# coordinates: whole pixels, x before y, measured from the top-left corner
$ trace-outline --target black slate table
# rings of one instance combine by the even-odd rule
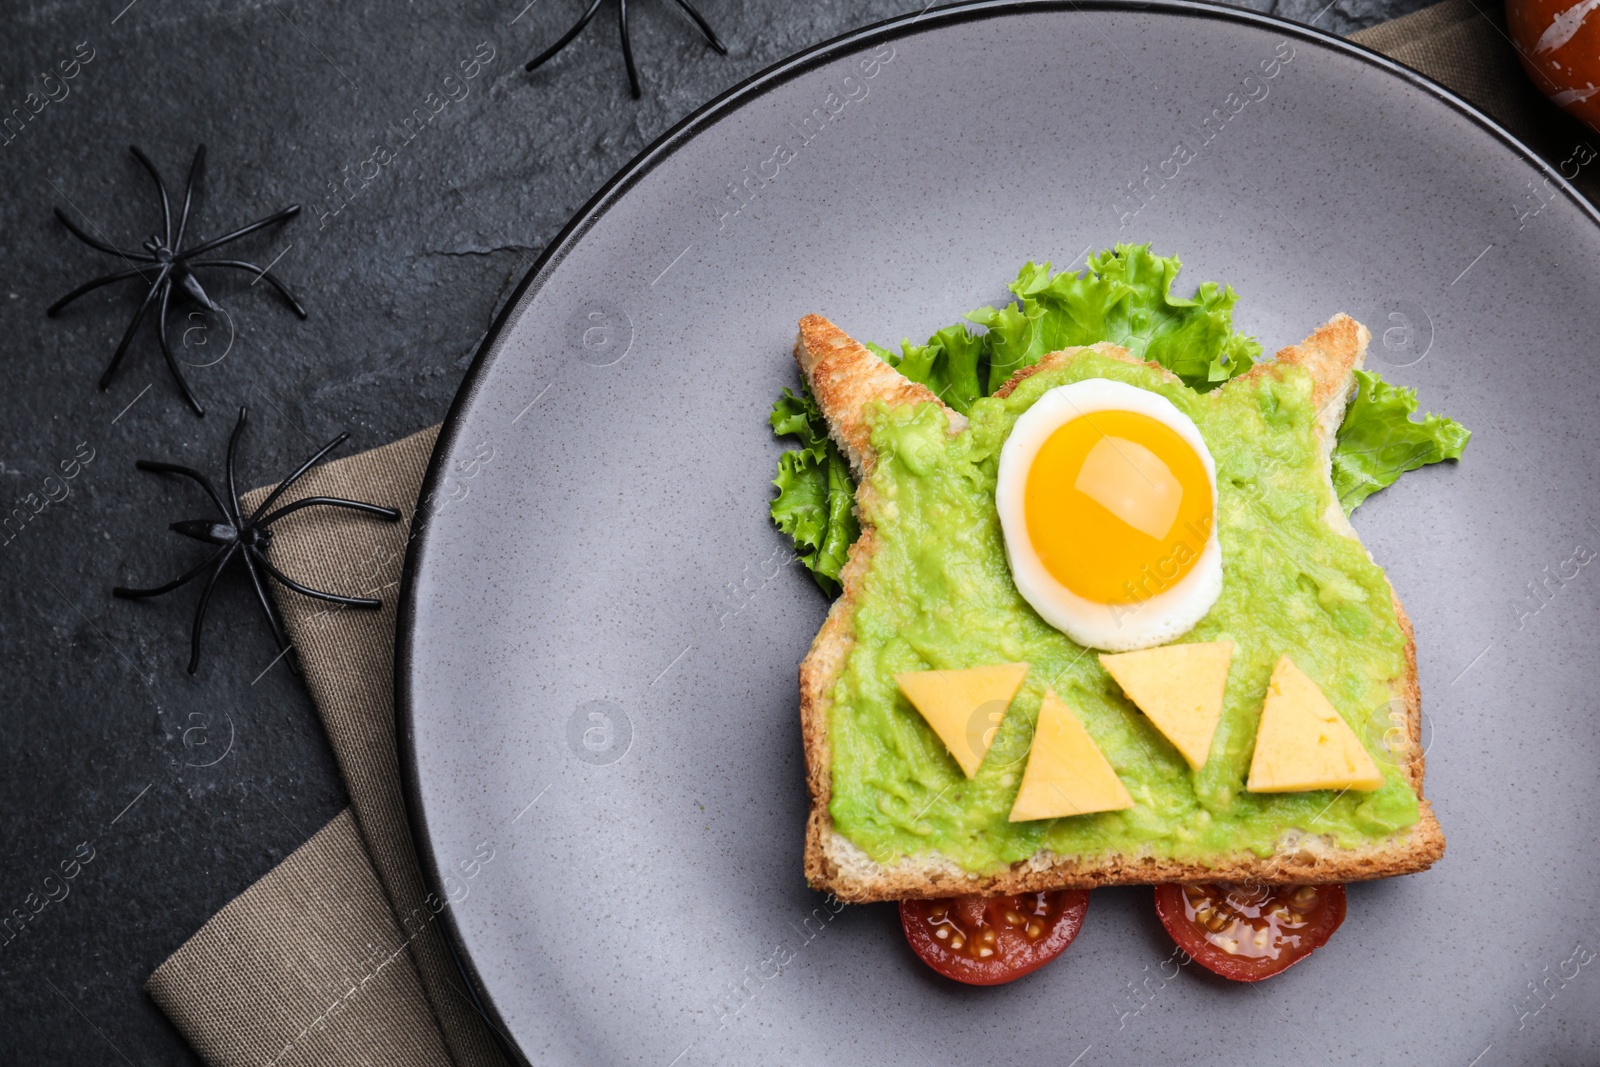
[[[442,4],[36,0],[6,5],[0,27],[0,502],[29,512],[0,533],[0,723],[5,737],[0,801],[0,1060],[17,1064],[199,1062],[141,989],[151,970],[219,909],[344,807],[344,792],[305,689],[278,654],[241,571],[218,585],[198,674],[184,674],[194,589],[143,604],[111,599],[113,585],[155,585],[181,573],[202,551],[165,525],[212,511],[195,487],[134,470],[138,457],[190,464],[216,477],[238,406],[251,408],[240,464],[241,488],[277,479],[342,428],[353,434],[346,451],[378,445],[439,421],[498,306],[551,238],[612,173],[693,108],[791,52],[908,9],[895,1],[790,5],[704,0],[701,8],[731,48],[720,58],[666,0],[630,10],[644,99],[631,100],[610,5],[565,53],[533,75],[521,69],[581,13],[577,0],[463,0]],[[211,273],[208,288],[227,315],[180,307],[171,321],[175,351],[208,414],[198,419],[181,401],[146,322],[107,392],[95,387],[141,295],[127,282],[85,297],[54,320],[44,310],[73,287],[121,265],[73,239],[50,214],[57,205],[133,249],[160,226],[159,200],[127,146],[142,146],[176,195],[199,142],[210,158],[191,233],[207,238],[295,202],[301,217],[241,240],[229,253],[274,268],[308,307],[304,323],[248,272]],[[1424,6],[1420,0],[1263,0],[1249,5],[1344,34]]]

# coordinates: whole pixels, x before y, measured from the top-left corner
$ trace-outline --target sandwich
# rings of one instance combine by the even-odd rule
[[[981,316],[989,334],[945,332],[897,354],[858,342],[821,315],[802,318],[793,354],[828,445],[812,442],[812,465],[844,464],[854,485],[851,535],[828,616],[800,667],[800,707],[810,799],[803,862],[808,883],[846,902],[917,901],[906,927],[962,944],[977,967],[1011,932],[1083,920],[1072,899],[1050,903],[1045,896],[1127,883],[1167,886],[1169,905],[1212,947],[1264,939],[1265,914],[1298,920],[1308,952],[1343,918],[1342,883],[1419,872],[1441,858],[1445,839],[1426,798],[1414,632],[1398,596],[1346,517],[1348,508],[1407,469],[1460,454],[1468,434],[1449,419],[1410,420],[1415,399],[1363,370],[1369,331],[1341,313],[1269,361],[1231,328],[1232,291],[1208,285],[1187,303],[1169,294],[1177,261],[1121,245],[1073,276],[1024,267],[1013,307]],[[1051,329],[1049,296],[1084,320],[1084,291],[1121,305],[1083,330]],[[1156,316],[1138,314],[1138,274],[1152,279]],[[1349,405],[1388,406],[1389,432],[1373,433],[1378,416]]]

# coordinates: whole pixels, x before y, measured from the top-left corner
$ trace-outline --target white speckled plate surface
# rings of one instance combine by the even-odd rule
[[[976,5],[866,30],[793,59],[707,107],[639,158],[553,244],[490,334],[449,417],[425,491],[433,500],[408,565],[396,676],[409,794],[424,866],[453,904],[443,917],[486,1011],[531,1063],[700,1064],[1513,1063],[1594,1062],[1600,1036],[1593,815],[1600,797],[1596,672],[1599,435],[1593,349],[1600,334],[1600,224],[1557,178],[1460,102],[1382,59],[1306,28],[1211,6],[1097,3]],[[1235,986],[1176,965],[1145,888],[1096,891],[1083,934],[1061,960],[1017,985],[981,991],[945,984],[910,956],[891,905],[832,909],[804,886],[800,863],[805,799],[794,671],[828,606],[765,514],[778,452],[765,418],[779,388],[798,381],[789,352],[799,315],[821,311],[861,339],[919,338],[988,301],[1029,257],[1065,266],[1120,239],[1183,255],[1180,291],[1214,278],[1239,290],[1238,325],[1273,351],[1343,309],[1374,327],[1373,365],[1476,431],[1464,462],[1414,474],[1361,507],[1355,521],[1416,622],[1431,796],[1450,846],[1428,874],[1351,888],[1347,924],[1315,958],[1262,987]]]

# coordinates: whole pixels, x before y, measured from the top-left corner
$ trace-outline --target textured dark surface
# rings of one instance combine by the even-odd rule
[[[139,605],[112,601],[113,584],[156,584],[192,565],[198,547],[164,530],[167,522],[210,512],[197,488],[134,471],[137,457],[189,463],[218,476],[233,407],[252,406],[240,471],[246,485],[274,479],[342,427],[364,448],[438,422],[499,303],[569,216],[619,167],[686,113],[757,70],[811,43],[906,10],[905,3],[784,5],[708,0],[701,6],[733,53],[720,59],[666,3],[634,4],[633,25],[645,99],[630,101],[610,9],[566,53],[532,76],[520,66],[577,17],[577,3],[415,5],[115,2],[6,4],[0,60],[0,113],[32,116],[0,140],[3,378],[0,396],[0,493],[7,502],[44,492],[62,462],[92,452],[92,460],[0,549],[0,663],[4,664],[5,769],[0,774],[0,909],[29,916],[0,948],[0,1058],[17,1063],[191,1063],[194,1057],[141,990],[148,973],[215,911],[313,833],[345,803],[341,786],[303,687],[281,662],[239,576],[218,590],[199,674],[182,674],[193,591]],[[234,246],[239,257],[275,265],[312,313],[303,324],[247,274],[213,276],[207,290],[229,310],[236,335],[225,359],[187,373],[211,417],[197,420],[179,401],[147,323],[107,393],[94,387],[137,301],[132,284],[101,290],[49,321],[43,309],[70,288],[117,265],[72,239],[49,214],[53,206],[79,209],[114,242],[135,248],[160,224],[157,200],[126,146],[141,144],[176,190],[197,141],[208,144],[211,163],[193,226],[205,238],[295,201],[307,208],[299,219]],[[1278,13],[1345,33],[1422,6],[1417,2],[1279,3]],[[228,345],[227,321],[182,318],[180,357],[206,364]],[[36,115],[26,105],[43,72],[92,50],[92,57]],[[385,144],[394,154],[338,211],[330,193]],[[406,144],[399,125],[433,93],[448,103]],[[486,41],[494,56],[468,81],[460,75]]]

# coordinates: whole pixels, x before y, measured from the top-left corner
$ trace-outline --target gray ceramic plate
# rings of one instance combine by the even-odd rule
[[[409,565],[397,676],[411,803],[424,864],[453,904],[444,920],[486,1010],[531,1062],[564,1064],[945,1063],[1591,1062],[1600,1038],[1593,815],[1600,797],[1595,655],[1600,439],[1591,346],[1600,333],[1600,225],[1557,176],[1461,102],[1386,61],[1318,32],[1245,12],[1189,5],[1097,3],[969,6],[905,19],[837,40],[769,71],[685,121],[607,187],[547,252],[489,336],[450,415],[426,488],[433,501]],[[1415,619],[1428,732],[1428,786],[1450,846],[1430,873],[1351,888],[1349,921],[1315,959],[1256,989],[1177,967],[1144,888],[1097,891],[1082,936],[1060,961],[1014,986],[981,991],[945,984],[909,955],[892,905],[831,909],[803,884],[800,861],[805,801],[794,670],[828,606],[765,514],[778,452],[765,418],[780,387],[797,382],[789,351],[799,315],[821,311],[862,339],[920,338],[974,306],[1004,298],[1003,284],[1028,257],[1078,264],[1084,250],[1133,239],[1184,255],[1181,289],[1219,278],[1242,294],[1236,321],[1273,351],[1343,309],[1374,326],[1373,364],[1477,431],[1464,463],[1422,471],[1362,506],[1356,522]]]

